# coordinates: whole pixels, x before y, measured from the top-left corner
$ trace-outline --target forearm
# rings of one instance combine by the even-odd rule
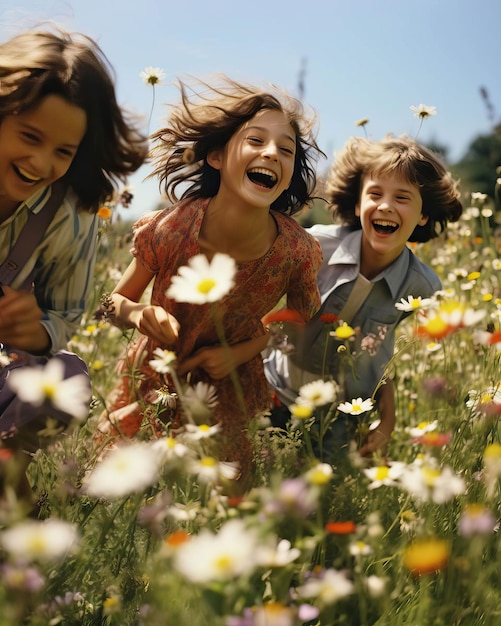
[[[112,293],[110,297],[111,301],[108,308],[111,313],[109,316],[110,321],[116,326],[122,329],[138,328],[138,321],[142,313],[147,305],[143,303],[135,302],[124,296],[118,293]]]
[[[266,334],[251,339],[232,346],[232,355],[235,366],[235,368],[249,361],[262,352],[266,347],[269,340],[269,336],[267,332]]]
[[[385,384],[379,388],[376,398],[380,422],[378,429],[389,438],[395,427],[396,422],[394,386],[392,380],[388,379]]]

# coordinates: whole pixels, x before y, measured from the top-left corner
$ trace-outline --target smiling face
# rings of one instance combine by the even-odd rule
[[[239,201],[244,205],[269,209],[270,205],[289,187],[294,170],[296,146],[296,135],[285,114],[277,110],[263,110],[239,128],[224,148],[211,151],[207,158],[207,162],[220,172],[220,184],[218,195],[230,197],[232,203]]]
[[[36,107],[15,115],[7,115],[0,123],[0,207],[5,212],[13,212],[16,206],[31,196],[35,191],[52,183],[66,174],[72,162],[86,131],[86,114],[83,109],[69,103],[60,96],[51,94],[44,97]]]
[[[365,268],[373,267],[375,274],[386,267],[398,257],[406,245],[416,226],[426,224],[428,217],[422,215],[422,199],[419,188],[398,176],[394,175],[381,176],[376,174],[365,176],[362,180],[362,185],[359,202],[356,207],[356,215],[360,218],[363,232],[362,241],[362,261]]]

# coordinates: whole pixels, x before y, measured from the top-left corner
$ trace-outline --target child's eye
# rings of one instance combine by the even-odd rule
[[[260,138],[255,136],[250,136],[247,138],[250,143],[258,144],[262,144],[263,142],[264,141]]]
[[[27,132],[20,133],[24,139],[29,141],[32,142],[36,142],[38,141],[38,137],[35,135],[31,133]]]
[[[285,153],[290,155],[294,155],[295,153],[294,149],[291,148],[287,146],[282,146],[280,149]]]
[[[407,196],[397,196],[397,199],[400,201],[408,201],[410,198]]]
[[[75,154],[72,150],[64,148],[60,148],[58,151],[60,155],[61,155],[67,158],[73,158]]]

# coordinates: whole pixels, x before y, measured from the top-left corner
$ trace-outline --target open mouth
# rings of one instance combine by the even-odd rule
[[[389,234],[393,233],[397,231],[399,227],[395,222],[384,220],[375,220],[372,224],[376,232],[383,234]]]
[[[18,177],[26,183],[35,184],[41,181],[43,179],[40,177],[35,177],[25,170],[15,165],[13,165],[13,167]]]
[[[277,181],[277,175],[271,171],[264,168],[253,168],[247,171],[248,178],[254,183],[258,185],[267,189],[273,188]]]

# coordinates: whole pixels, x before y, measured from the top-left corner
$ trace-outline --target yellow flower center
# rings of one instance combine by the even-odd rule
[[[55,397],[56,391],[56,386],[53,384],[47,383],[42,386],[43,393],[46,399],[51,400]]]
[[[217,464],[217,460],[213,457],[203,457],[200,462],[202,466],[207,467],[215,467]]]
[[[290,408],[292,416],[298,419],[308,419],[312,415],[313,407],[306,405],[292,405]]]
[[[423,467],[422,471],[425,484],[429,487],[433,487],[437,478],[440,476],[440,471],[437,469],[429,467]]]
[[[375,480],[377,481],[381,481],[389,477],[389,468],[386,466],[378,466],[376,469],[375,476]]]
[[[198,291],[204,294],[208,294],[215,287],[216,283],[213,279],[209,278],[204,278],[206,279],[203,279],[199,282],[197,287]]]
[[[227,555],[223,555],[216,559],[215,564],[216,569],[223,572],[227,572],[230,571],[232,562],[230,558],[231,557],[225,556]]]

